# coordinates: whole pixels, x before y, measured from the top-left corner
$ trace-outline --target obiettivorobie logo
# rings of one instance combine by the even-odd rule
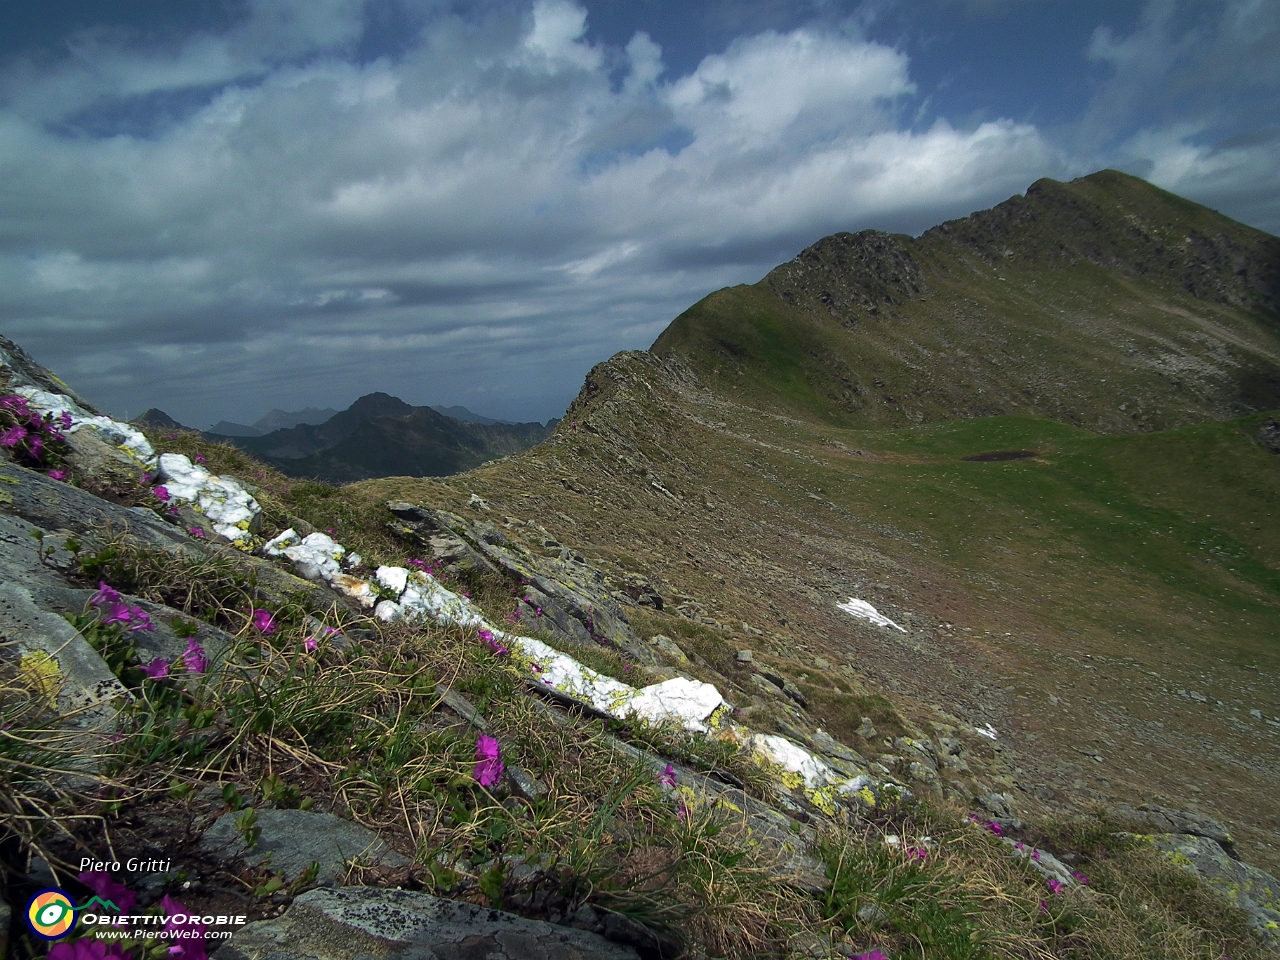
[[[28,904],[27,917],[30,927],[37,936],[50,940],[59,939],[69,933],[74,925],[76,913],[89,910],[95,906],[119,913],[119,908],[112,901],[96,896],[77,907],[65,892],[56,888],[50,888],[36,894]]]
[[[75,922],[76,907],[68,895],[60,889],[53,888],[41,891],[31,898],[27,910],[27,919],[30,927],[37,936],[47,940],[57,940],[69,933]]]
[[[247,921],[247,916],[202,916],[185,912],[122,916],[119,907],[110,900],[96,895],[78,907],[65,891],[54,887],[38,892],[29,902],[26,915],[29,927],[38,937],[51,941],[61,939],[72,932],[79,913],[85,924],[110,927],[135,924],[164,925],[162,930],[146,929],[118,932],[115,937],[151,939],[161,938],[213,940],[230,938],[230,931],[207,931],[209,925],[244,925]],[[112,911],[116,916],[94,911],[95,906],[101,911]],[[171,905],[182,911],[182,905],[175,902]],[[98,937],[110,937],[110,933],[98,933]]]

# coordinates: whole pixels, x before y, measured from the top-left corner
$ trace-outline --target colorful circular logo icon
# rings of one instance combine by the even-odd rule
[[[35,934],[44,939],[55,940],[65,936],[71,929],[75,921],[75,905],[66,893],[59,889],[46,889],[35,895],[28,904],[27,917],[30,926]]]

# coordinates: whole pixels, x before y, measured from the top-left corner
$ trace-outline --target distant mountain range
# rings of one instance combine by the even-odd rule
[[[222,420],[203,434],[210,439],[229,442],[273,464],[285,474],[338,484],[386,476],[444,476],[470,469],[496,458],[529,448],[548,436],[558,421],[513,423],[486,418],[461,407],[416,407],[383,392],[362,396],[345,411],[312,408],[291,412],[275,409],[251,425]],[[135,419],[136,423],[173,429],[189,429],[154,407]]]

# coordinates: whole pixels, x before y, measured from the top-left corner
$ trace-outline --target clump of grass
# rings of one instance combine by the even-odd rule
[[[892,810],[873,811],[867,819],[826,830],[817,847],[832,883],[823,900],[823,915],[843,926],[861,949],[882,948],[896,957],[975,958],[1002,956],[1115,960],[1219,960],[1223,956],[1261,958],[1268,955],[1247,928],[1242,914],[1189,874],[1140,845],[1101,842],[1097,831],[1078,823],[1062,828],[1060,840],[1074,833],[1101,859],[1091,859],[1062,845],[1051,849],[1069,857],[1086,882],[1056,891],[1021,858],[1012,856],[1008,846],[949,806],[909,801]]]
[[[123,786],[95,770],[95,760],[102,756],[101,730],[80,728],[91,708],[59,714],[54,705],[59,677],[41,668],[49,660],[35,653],[19,659],[17,642],[0,640],[0,850],[5,868],[25,872],[27,859],[36,855],[56,869],[71,870],[71,862],[59,852],[68,846],[84,850],[79,833],[89,825],[103,826],[102,817],[93,811],[94,799],[107,791],[122,792]],[[21,854],[14,863],[15,844]]]

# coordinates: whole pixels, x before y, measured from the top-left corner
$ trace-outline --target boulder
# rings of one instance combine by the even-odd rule
[[[1228,855],[1238,859],[1232,838],[1226,826],[1213,818],[1197,813],[1167,808],[1156,804],[1144,803],[1135,808],[1122,802],[1112,808],[1117,815],[1144,825],[1153,833],[1183,834],[1207,838],[1217,842]]]
[[[502,911],[438,898],[425,893],[392,889],[346,888],[310,890],[297,898],[283,916],[246,925],[212,955],[215,960],[351,960],[393,956],[400,960],[632,960],[640,960],[636,950],[588,931],[522,918]]]
[[[1183,833],[1166,833],[1153,835],[1154,846],[1173,862],[1193,872],[1246,914],[1252,927],[1275,948],[1280,948],[1280,881],[1266,872],[1228,856],[1221,845],[1211,838]]]
[[[257,843],[250,849],[236,822],[243,812],[229,812],[217,818],[201,837],[200,846],[203,851],[221,861],[242,861],[250,866],[266,868],[290,881],[297,879],[314,862],[319,864],[318,884],[334,885],[346,876],[349,862],[363,866],[401,867],[411,863],[407,858],[393,851],[373,831],[329,813],[279,809],[258,809],[256,825],[261,831]]]

